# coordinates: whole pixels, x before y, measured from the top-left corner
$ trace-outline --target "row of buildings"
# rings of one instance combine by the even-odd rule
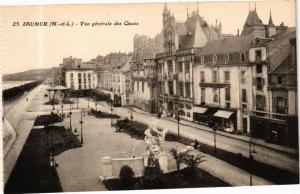
[[[216,25],[210,25],[200,16],[199,11],[188,13],[186,21],[182,23],[178,23],[165,4],[162,16],[163,30],[153,39],[138,35],[134,39],[134,52],[127,54],[122,54],[124,60],[118,60],[111,64],[96,63],[94,58],[94,67],[90,68],[85,64],[74,58],[64,59],[62,67],[63,82],[67,87],[77,89],[94,89],[106,93],[111,93],[122,106],[133,105],[148,112],[171,116],[179,115],[182,119],[205,124],[213,122],[222,126],[225,131],[249,134],[250,130],[254,136],[270,140],[274,137],[288,144],[297,134],[297,85],[296,44],[296,29],[287,27],[283,23],[277,26],[273,22],[271,13],[267,24],[263,23],[257,14],[256,9],[249,12],[241,33],[234,35],[228,35],[222,34],[222,24],[216,20]],[[73,60],[74,67],[67,66],[69,60]],[[106,61],[104,56],[101,61]],[[87,74],[85,78],[83,71]]]

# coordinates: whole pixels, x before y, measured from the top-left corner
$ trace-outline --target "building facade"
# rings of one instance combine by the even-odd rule
[[[95,73],[93,69],[75,68],[69,68],[65,70],[65,86],[70,89],[74,91],[86,90],[95,89],[97,88],[97,83],[98,83],[97,79],[97,75]]]
[[[155,59],[145,59],[143,63],[143,66],[136,68],[133,71],[132,79],[133,87],[133,104],[137,107],[145,111],[153,113],[157,113],[157,106],[158,104],[156,82],[157,84],[157,74],[156,76],[157,71],[156,66]]]

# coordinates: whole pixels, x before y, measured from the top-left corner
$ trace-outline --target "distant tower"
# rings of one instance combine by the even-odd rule
[[[188,4],[186,4],[187,8],[186,6],[187,12],[187,20],[189,18],[188,9]]]
[[[268,37],[272,37],[272,36],[276,35],[276,28],[274,24],[272,19],[271,10],[270,11],[269,22],[267,26],[267,35]]]
[[[198,2],[197,0],[197,15],[199,15],[199,11]]]
[[[164,3],[164,8],[162,16],[163,14],[163,24],[164,26],[167,20],[170,15],[170,11],[168,10],[167,5],[168,4]]]

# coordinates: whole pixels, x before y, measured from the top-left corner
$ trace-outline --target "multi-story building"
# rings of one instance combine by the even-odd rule
[[[208,25],[204,19],[199,14],[198,10],[190,15],[187,12],[187,20],[183,23],[176,23],[174,16],[170,12],[165,5],[163,13],[163,44],[164,52],[156,55],[157,65],[157,71],[158,79],[157,88],[159,96],[159,110],[165,115],[174,115],[175,112],[179,113],[179,109],[183,117],[192,121],[192,116],[189,112],[193,105],[193,84],[194,76],[193,78],[194,55],[195,49],[205,46],[206,43],[211,40],[217,40],[222,37],[221,30],[222,26],[221,23],[212,26]]]
[[[268,141],[276,141],[285,144],[296,145],[298,135],[297,131],[298,127],[297,106],[297,80],[296,49],[296,28],[290,28],[285,31],[273,37],[273,39],[260,46],[267,50],[268,60],[268,72],[266,82],[266,92],[263,97],[263,104],[261,105],[257,94],[256,99],[255,106],[251,112],[251,130],[254,136],[265,139]]]
[[[105,68],[105,70],[98,70],[96,73],[99,78],[98,81],[99,88],[100,92],[108,94],[110,94],[112,99],[114,99],[114,103],[123,106],[132,104],[131,96],[132,90],[131,75],[129,59],[127,62],[121,65],[116,66],[108,68]]]
[[[133,101],[135,106],[145,111],[153,113],[157,113],[157,106],[158,102],[157,95],[157,90],[156,85],[157,81],[157,77],[156,73],[157,73],[155,61],[155,59],[144,59],[144,61],[143,66],[134,69],[132,77],[133,85]]]
[[[65,69],[65,86],[73,91],[84,91],[97,88],[97,75],[95,74],[93,69],[83,68],[69,68]]]

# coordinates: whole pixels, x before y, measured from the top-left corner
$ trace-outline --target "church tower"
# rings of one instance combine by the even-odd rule
[[[271,10],[270,11],[269,22],[267,26],[267,31],[268,37],[272,37],[272,36],[276,35],[276,28],[274,24],[272,19]]]

